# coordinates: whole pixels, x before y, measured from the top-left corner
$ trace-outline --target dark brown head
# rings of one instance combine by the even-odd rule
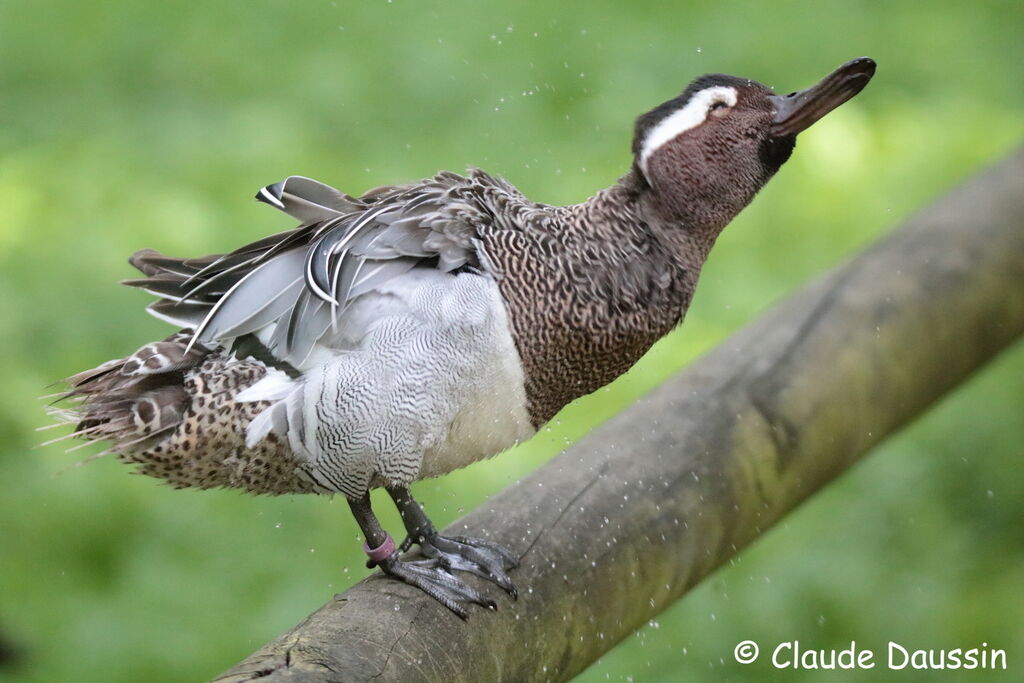
[[[844,64],[812,88],[777,97],[770,88],[755,81],[719,74],[705,75],[692,82],[681,95],[637,118],[633,147],[635,170],[652,192],[655,207],[669,219],[718,233],[751,199],[791,155],[797,134],[862,90],[875,72],[875,63],[870,58],[860,58]]]

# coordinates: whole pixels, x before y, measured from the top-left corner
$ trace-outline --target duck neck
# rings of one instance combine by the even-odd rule
[[[656,192],[649,190],[638,197],[639,213],[645,217],[650,226],[653,237],[666,248],[680,266],[698,271],[706,260],[724,226],[728,223],[729,217],[715,217],[711,220],[701,220],[710,216],[704,216],[700,206],[693,206],[695,210],[686,212],[671,210]]]

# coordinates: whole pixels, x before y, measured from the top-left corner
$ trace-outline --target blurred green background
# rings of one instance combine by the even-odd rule
[[[616,384],[567,408],[549,430],[512,453],[416,487],[437,522],[445,524],[530,470],[705,351],[805,280],[839,262],[972,173],[1004,156],[1024,139],[1023,6],[1020,2],[684,2],[488,3],[464,1],[153,3],[0,0],[0,334],[5,344],[0,380],[0,623],[0,679],[36,681],[192,681],[214,676],[366,574],[356,528],[343,501],[311,497],[253,498],[231,491],[174,491],[106,457],[76,468],[84,453],[34,445],[54,432],[33,431],[46,422],[38,396],[56,379],[128,352],[169,331],[142,311],[148,297],[115,284],[132,274],[125,257],[143,246],[182,256],[222,251],[292,224],[250,198],[257,188],[292,173],[310,175],[351,192],[474,164],[504,176],[538,201],[573,204],[612,182],[628,166],[632,120],[703,72],[721,71],[758,79],[784,92],[806,86],[846,59],[865,54],[879,61],[878,76],[865,92],[804,135],[791,162],[723,236],[711,258],[686,323]],[[1018,346],[796,513],[682,601],[601,659],[580,680],[837,680],[835,672],[777,673],[763,663],[744,668],[732,662],[732,647],[747,637],[763,644],[796,639],[818,648],[846,647],[851,640],[881,651],[889,638],[916,647],[973,647],[985,642],[1008,650],[1010,671],[979,674],[977,680],[1020,680],[1024,673],[1024,420],[1024,347]],[[875,669],[856,680],[947,680]]]

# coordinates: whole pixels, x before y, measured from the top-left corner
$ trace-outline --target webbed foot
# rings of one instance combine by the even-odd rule
[[[437,561],[443,567],[450,570],[466,571],[492,582],[504,590],[514,599],[519,595],[507,572],[518,565],[518,560],[510,551],[495,543],[485,540],[461,536],[446,537],[435,532],[418,538],[421,550],[427,557]],[[412,540],[411,535],[407,542]]]
[[[402,487],[389,487],[388,491],[400,511],[408,536],[399,549],[403,553],[415,543],[419,544],[424,555],[451,571],[465,571],[490,581],[504,590],[514,599],[519,595],[507,572],[518,565],[518,558],[507,549],[491,541],[463,536],[441,536],[406,488]]]
[[[466,606],[471,603],[490,609],[497,609],[494,601],[483,596],[456,576],[440,561],[435,559],[404,561],[400,559],[397,551],[389,557],[377,563],[384,573],[420,589],[435,599],[463,619],[468,617]]]

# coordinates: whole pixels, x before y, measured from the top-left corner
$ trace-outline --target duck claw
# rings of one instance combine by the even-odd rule
[[[450,572],[443,562],[437,559],[406,561],[400,560],[397,551],[393,555],[378,563],[384,573],[420,589],[435,599],[464,620],[468,618],[467,604],[476,604],[492,610],[498,608],[493,600],[486,598],[459,578]]]

